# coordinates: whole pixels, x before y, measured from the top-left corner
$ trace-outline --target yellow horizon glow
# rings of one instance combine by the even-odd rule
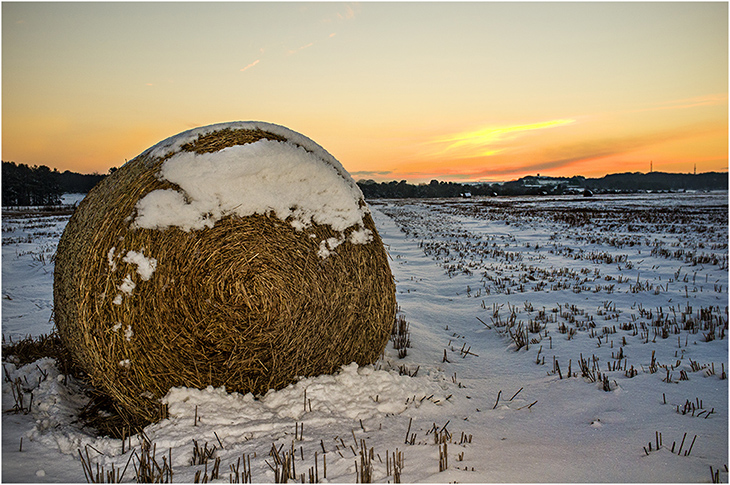
[[[548,128],[574,123],[576,120],[569,119],[565,120],[564,119],[554,120],[527,124],[498,127],[491,127],[485,128],[475,131],[453,134],[446,137],[437,139],[431,142],[438,144],[448,143],[449,145],[443,150],[446,152],[462,146],[482,146],[489,145],[503,140],[511,135],[514,136],[519,133]]]
[[[450,134],[424,143],[429,146],[442,146],[425,155],[430,158],[449,156],[455,158],[489,157],[504,152],[509,147],[503,146],[503,142],[516,139],[525,134],[532,131],[552,128],[576,122],[572,119],[560,119],[526,124],[487,127],[476,130]],[[502,148],[494,146],[502,143]]]

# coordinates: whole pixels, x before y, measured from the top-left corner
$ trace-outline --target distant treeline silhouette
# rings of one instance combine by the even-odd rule
[[[357,182],[366,198],[432,198],[472,196],[521,195],[537,195],[544,194],[557,195],[581,192],[587,189],[595,193],[616,192],[698,190],[728,190],[728,172],[710,172],[698,174],[686,174],[655,172],[644,173],[629,173],[611,174],[600,178],[527,176],[514,181],[499,183],[483,183],[465,184],[433,180],[427,184],[411,184],[404,180],[378,183],[372,180],[361,180]],[[63,193],[86,193],[107,175],[101,174],[82,174],[69,171],[59,172],[44,165],[34,166],[2,161],[2,206],[39,206],[59,204]],[[110,173],[117,169],[111,168]]]
[[[43,206],[60,204],[61,195],[65,193],[86,193],[106,175],[96,174],[81,174],[69,171],[59,172],[44,165],[38,166],[33,166],[2,161],[2,206]]]
[[[650,190],[728,190],[728,172],[709,172],[697,174],[666,173],[660,172],[640,173],[631,173],[610,174],[598,179],[586,179],[586,187],[590,189],[602,190],[618,190],[627,191]]]
[[[493,183],[463,184],[433,180],[427,184],[410,184],[405,181],[376,182],[372,180],[359,180],[358,184],[366,198],[420,198],[474,196],[519,195],[558,195],[583,192],[587,189],[595,193],[628,193],[641,191],[720,190],[728,190],[728,172],[710,172],[698,174],[683,174],[658,172],[644,173],[629,173],[612,174],[599,178],[586,178],[581,176],[567,177],[549,177],[529,176],[513,181],[501,183]]]

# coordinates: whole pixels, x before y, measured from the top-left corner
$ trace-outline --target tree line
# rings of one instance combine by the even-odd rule
[[[586,186],[591,189],[634,191],[645,190],[659,191],[694,190],[728,190],[728,172],[708,172],[696,174],[668,173],[660,172],[636,173],[625,173],[609,174],[599,179],[586,179]]]
[[[61,203],[61,196],[65,193],[86,193],[102,179],[105,175],[95,174],[81,174],[69,171],[60,172],[56,169],[51,169],[45,165],[35,166],[2,161],[2,206],[40,206],[57,205]]]
[[[600,178],[586,178],[581,176],[567,177],[549,177],[529,176],[503,183],[481,183],[463,184],[433,180],[427,184],[410,184],[405,180],[378,183],[372,180],[361,180],[357,182],[366,198],[420,198],[474,196],[551,195],[561,195],[573,193],[581,193],[587,190],[596,193],[628,193],[642,191],[715,190],[728,190],[728,172],[711,172],[696,174],[686,174],[654,172],[645,173],[632,173],[610,174]]]

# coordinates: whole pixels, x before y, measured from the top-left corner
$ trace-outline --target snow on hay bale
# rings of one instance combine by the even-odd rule
[[[360,190],[338,161],[315,142],[282,126],[258,122],[237,122],[197,128],[174,136],[145,151],[106,178],[87,195],[70,220],[58,245],[54,284],[54,319],[64,342],[93,385],[112,397],[125,413],[143,421],[156,421],[160,415],[159,399],[172,387],[225,386],[228,391],[261,393],[286,386],[298,377],[330,373],[351,362],[373,363],[387,343],[394,320],[395,288],[385,251]]]

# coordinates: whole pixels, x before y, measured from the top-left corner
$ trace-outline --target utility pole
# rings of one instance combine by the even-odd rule
[[[653,172],[653,161],[654,160],[650,161],[650,173]]]

